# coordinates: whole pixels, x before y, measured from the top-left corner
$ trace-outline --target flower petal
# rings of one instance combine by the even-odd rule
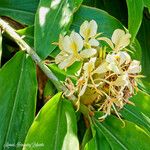
[[[127,84],[127,76],[125,75],[121,75],[123,76],[119,76],[113,83],[113,85],[118,86],[120,86],[124,88]]]
[[[57,64],[61,62],[68,57],[68,55],[65,51],[61,51],[55,58],[55,63]]]
[[[115,63],[110,63],[108,66],[108,68],[112,71],[117,74],[120,74],[120,71],[118,67]]]
[[[81,96],[85,93],[87,86],[87,80],[79,93],[79,96]]]
[[[117,45],[120,43],[120,39],[125,35],[125,31],[120,29],[117,29],[113,32],[112,37],[111,39],[114,44]]]
[[[82,50],[83,46],[83,40],[81,36],[77,33],[73,31],[72,31],[70,36],[72,40],[72,41],[75,45],[74,49],[75,47],[74,51],[76,49],[78,52]]]
[[[116,29],[113,33],[112,37],[112,41],[115,45],[115,50],[120,50],[124,48],[129,45],[131,36],[129,33],[125,33],[125,31],[120,29]]]
[[[85,39],[87,35],[88,24],[89,24],[87,20],[83,22],[80,27],[80,35]]]
[[[89,23],[89,30],[90,30],[89,34],[89,38],[95,36],[96,35],[98,26],[95,20],[91,20]]]
[[[64,69],[70,66],[76,61],[74,57],[71,55],[66,59],[64,60],[57,66],[61,69]]]
[[[113,54],[107,54],[106,58],[106,62],[111,63],[116,63],[116,60],[114,56],[116,55],[112,53]]]
[[[119,65],[121,65],[125,62],[127,65],[131,60],[131,59],[130,55],[126,52],[120,51],[116,56],[120,57],[119,58]]]
[[[70,54],[74,53],[73,52],[71,46],[72,41],[70,37],[67,35],[66,35],[63,40],[63,44],[62,42],[63,46],[63,50]]]
[[[93,20],[89,21],[91,22],[85,21],[84,21],[82,25],[80,27],[80,33],[83,38],[87,40],[88,39],[96,35],[98,26],[97,27],[97,23]]]
[[[95,67],[96,57],[92,58],[91,57],[90,61],[85,63],[83,67],[83,68],[85,72],[84,71],[85,75],[85,76],[89,76],[89,74],[93,71]]]
[[[107,62],[103,62],[94,72],[95,73],[101,74],[105,73],[109,70],[108,67],[108,63]]]
[[[89,40],[89,44],[92,46],[99,46],[99,43],[96,39],[92,38]]]
[[[64,40],[64,36],[60,34],[59,37],[59,46],[60,50],[64,50],[63,44]]]
[[[141,66],[139,61],[135,60],[133,60],[130,65],[128,69],[128,73],[132,73],[133,74],[142,72],[141,71]]]
[[[83,58],[89,58],[93,56],[97,53],[97,50],[93,48],[89,49],[86,49],[80,52],[80,56]]]

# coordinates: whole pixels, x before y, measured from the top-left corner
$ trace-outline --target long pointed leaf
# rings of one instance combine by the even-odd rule
[[[75,113],[71,103],[69,101],[61,99],[61,95],[62,94],[58,93],[51,99],[46,103],[37,116],[32,125],[28,133],[27,137],[25,141],[25,145],[29,144],[32,145],[32,143],[37,143],[41,144],[41,148],[35,145],[34,149],[39,150],[43,149],[44,150],[77,150],[79,149],[79,145],[78,140],[76,135],[77,133],[77,125]],[[32,149],[26,146],[25,146],[23,150],[27,150]]]
[[[11,145],[12,143],[12,149],[21,149],[21,147],[16,145],[18,144],[16,143],[23,143],[27,132],[33,120],[35,112],[36,97],[37,85],[36,79],[35,66],[30,57],[28,56],[23,52],[19,52],[5,65],[4,65],[0,71],[0,85],[1,89],[0,90],[0,149],[6,149],[9,144]]]

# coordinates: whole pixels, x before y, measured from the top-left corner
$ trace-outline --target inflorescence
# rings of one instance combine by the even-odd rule
[[[136,60],[132,60],[129,54],[130,50],[127,48],[129,45],[131,36],[128,32],[121,29],[116,29],[113,33],[111,39],[106,37],[102,36],[102,33],[97,33],[98,26],[94,20],[88,21],[84,21],[80,28],[79,34],[73,30],[70,35],[65,35],[67,36],[60,35],[59,42],[58,44],[61,51],[56,57],[55,61],[59,68],[65,70],[77,61],[82,61],[82,66],[76,75],[77,80],[76,84],[73,84],[70,79],[66,79],[66,83],[70,88],[70,94],[75,94],[78,98],[77,105],[79,109],[80,103],[87,105],[91,110],[96,111],[101,111],[105,114],[99,119],[104,119],[113,112],[120,118],[118,111],[123,108],[124,104],[134,104],[128,99],[134,95],[137,89],[137,78],[140,77],[141,67],[140,62]]]

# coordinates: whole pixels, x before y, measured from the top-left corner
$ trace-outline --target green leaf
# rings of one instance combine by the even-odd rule
[[[133,96],[130,100],[135,103],[135,106],[130,105],[126,105],[121,112],[122,115],[124,119],[129,120],[127,121],[131,121],[135,123],[145,130],[148,130],[150,133],[150,108],[149,110],[150,102],[150,96],[145,93],[141,91],[140,91],[136,94],[138,95]]]
[[[11,149],[21,149],[20,145],[19,147],[15,146],[18,143],[23,143],[26,136],[28,130],[34,118],[35,112],[36,101],[37,87],[35,65],[29,56],[27,55],[23,52],[18,52],[13,58],[0,69],[0,88],[1,86],[0,95],[0,145],[0,149],[7,149],[5,148],[9,145],[6,144],[13,144],[14,148],[12,145]]]
[[[34,26],[30,26],[19,30],[17,30],[17,33],[21,35],[21,36],[25,36],[22,38],[32,47],[34,47]]]
[[[142,20],[144,7],[146,7],[150,8],[150,1],[148,0],[126,0],[128,9],[128,24],[129,32],[130,32],[132,36],[132,39],[133,41],[136,36],[140,27]]]
[[[15,20],[22,23],[23,24],[31,25],[35,22],[34,21],[35,12],[39,2],[39,0],[0,0],[0,16],[6,16],[10,17]]]
[[[140,44],[142,48],[142,73],[147,77],[143,79],[145,80],[143,81],[148,81],[150,84],[150,69],[149,65],[150,63],[150,49],[149,51],[150,45],[149,39],[150,35],[150,20],[148,18],[144,17],[143,16],[143,21],[140,29],[139,32],[138,37],[137,35]]]
[[[0,66],[1,68],[1,64],[2,52],[2,37],[1,28],[0,31]]]
[[[111,37],[112,34],[115,29],[120,28],[122,29],[123,27],[119,21],[110,15],[106,12],[102,10],[86,6],[81,6],[77,12],[74,16],[74,18],[71,28],[73,30],[79,31],[79,29],[82,23],[86,20],[90,20],[94,19],[97,22],[98,26],[98,32],[102,32],[104,36]]]
[[[44,90],[43,96],[45,97],[43,98],[51,97],[55,95],[56,91],[56,89],[52,82],[51,82],[49,79],[46,83]]]
[[[90,135],[91,133],[89,132],[93,132],[92,133],[93,138],[86,143],[84,149],[85,150],[107,150],[111,149],[109,144],[106,139],[102,133],[97,131],[99,129],[93,125],[92,124],[91,129],[93,131],[91,131],[88,129],[85,135],[84,140],[88,140],[91,135]]]
[[[64,80],[68,77],[75,83],[77,79],[73,76],[79,69],[81,65],[81,63],[80,62],[76,62],[72,65],[74,66],[69,67],[67,70],[67,71],[62,70],[55,64],[49,64],[48,66],[57,77],[60,81],[66,81]],[[76,68],[75,66],[76,64]],[[72,67],[72,71],[71,69]]]
[[[67,32],[71,22],[73,15],[73,14],[78,8],[82,2],[82,0],[75,0],[77,1],[71,0],[61,0],[57,1],[53,0],[41,0],[39,6],[35,19],[35,48],[39,56],[43,59],[47,57],[56,47],[57,46],[53,44],[53,42],[57,42],[59,37],[60,32],[63,34]]]
[[[79,149],[79,145],[78,140],[76,135],[77,133],[77,124],[76,119],[75,112],[71,103],[71,102],[68,101],[61,98],[61,93],[58,93],[50,100],[46,103],[37,116],[32,125],[29,131],[24,144],[40,143],[42,147],[36,147],[36,145],[35,145],[34,149],[38,150],[42,150],[40,149],[47,150],[77,150]],[[25,147],[24,146],[23,150],[29,150],[34,148]]]
[[[118,118],[111,116],[101,123],[97,119],[93,117],[92,120],[93,124],[97,130],[96,132],[102,133],[105,137],[113,150],[132,150],[134,149],[139,150],[143,149],[144,150],[148,150],[150,143],[150,138],[146,133],[145,131],[135,124],[128,121],[125,121],[125,127],[122,127],[122,123]]]

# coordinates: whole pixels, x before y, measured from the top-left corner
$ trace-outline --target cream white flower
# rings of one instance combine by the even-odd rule
[[[59,68],[63,69],[68,67],[74,63],[74,62],[82,59],[80,55],[79,54],[80,50],[81,51],[83,47],[83,41],[80,35],[77,33],[73,31],[72,31],[69,37],[67,34],[64,38],[61,34],[59,40],[59,47],[61,51],[56,57],[55,60],[56,64],[59,64]]]
[[[131,36],[130,34],[125,32],[124,30],[120,29],[116,29],[113,33],[111,39],[110,41],[110,39],[106,37],[101,37],[97,39],[100,40],[104,41],[116,52],[117,52],[123,49],[129,45],[130,44],[130,40]]]
[[[119,74],[123,72],[122,67],[123,64],[128,64],[131,60],[131,58],[127,52],[121,51],[119,52],[116,54],[117,53],[108,54],[106,57],[106,62],[110,63],[109,64],[109,68],[108,66],[109,70],[110,70],[117,74]]]
[[[97,23],[93,20],[89,21],[91,22],[85,21],[84,21],[82,25],[80,27],[80,34],[85,40],[89,40],[87,39],[94,37],[97,33],[97,27],[98,29]]]
[[[97,23],[93,20],[89,21],[91,22],[85,21],[84,21],[82,25],[80,27],[80,35],[84,38],[85,44],[85,45],[88,44],[91,46],[98,46],[99,44],[99,43],[95,38],[97,35],[97,31],[98,27]]]
[[[127,72],[133,74],[140,73],[141,71],[141,66],[139,61],[135,60],[133,60],[130,65]]]
[[[81,89],[79,93],[79,96],[82,96],[85,92],[86,89],[88,85],[88,81],[90,77],[91,76],[93,71],[95,67],[96,57],[92,58],[91,57],[90,61],[84,64],[83,69],[84,73],[83,71],[83,76],[80,78],[78,83],[81,83],[81,79],[82,80],[84,84]]]
[[[125,31],[120,29],[116,29],[113,33],[112,38],[111,39],[114,44],[114,50],[117,51],[121,50],[126,47],[130,44],[130,40],[131,36],[129,33],[125,33]]]

